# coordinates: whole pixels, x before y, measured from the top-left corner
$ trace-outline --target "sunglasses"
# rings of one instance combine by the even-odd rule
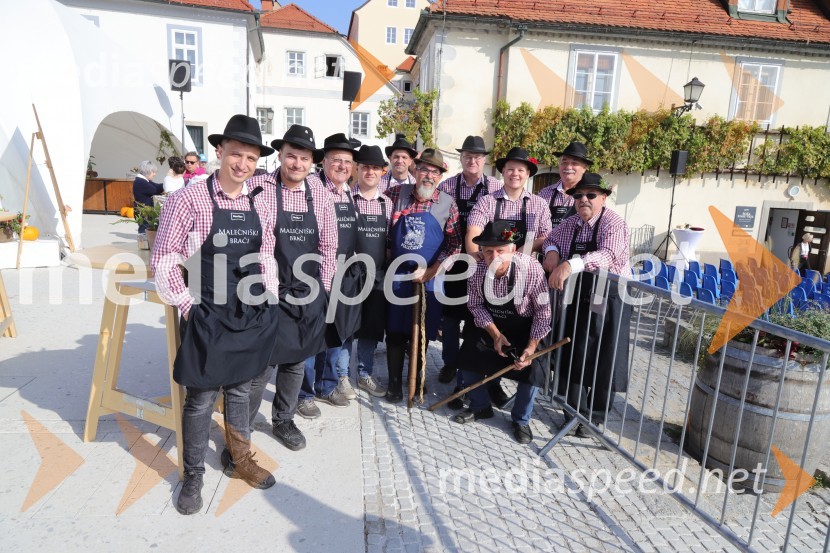
[[[185,160],[185,164],[189,165],[192,164],[196,164],[197,162],[198,161],[193,161]]]
[[[597,198],[599,194],[595,193],[575,193],[571,196],[576,200],[580,200],[584,197],[586,197],[590,200]]]

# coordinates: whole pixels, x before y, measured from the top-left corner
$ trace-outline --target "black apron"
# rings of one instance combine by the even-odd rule
[[[313,207],[313,199],[310,185],[305,180],[307,208],[305,213],[287,212],[283,210],[283,193],[281,179],[278,173],[276,182],[277,220],[274,231],[276,238],[275,256],[278,266],[279,284],[280,330],[274,343],[269,364],[297,363],[317,354],[325,349],[325,334],[326,294],[321,280],[319,263],[307,260],[302,266],[304,273],[317,281],[318,289],[312,302],[302,305],[295,305],[287,299],[289,295],[296,299],[306,298],[312,292],[309,284],[300,280],[294,273],[293,266],[296,259],[305,254],[318,254],[319,236],[318,224]]]
[[[560,362],[559,393],[566,396],[571,366],[575,369],[569,379],[572,390],[579,387],[581,372],[584,360],[585,371],[582,380],[583,388],[591,387],[594,382],[594,375],[596,367],[596,388],[601,397],[594,397],[595,411],[603,411],[601,403],[605,402],[610,382],[612,392],[626,392],[628,383],[629,326],[632,306],[624,304],[618,293],[616,283],[610,283],[604,317],[601,312],[591,312],[595,277],[592,273],[584,272],[581,276],[582,280],[572,304],[567,307],[564,336],[571,336],[572,341],[563,347]],[[577,226],[572,237],[570,256],[598,251],[597,237],[604,208],[593,229],[592,239],[588,242],[578,242],[577,237],[581,228]],[[580,409],[585,410],[589,407],[583,399]],[[617,339],[616,359],[614,343]],[[597,294],[602,294],[604,290],[598,290]],[[600,344],[600,332],[603,337]]]
[[[260,219],[254,205],[254,198],[262,189],[258,188],[249,194],[250,211],[221,210],[216,203],[213,189],[215,178],[212,174],[206,183],[213,206],[213,221],[209,234],[200,248],[201,272],[201,302],[192,306],[187,320],[183,325],[181,343],[174,362],[173,380],[184,386],[202,389],[233,385],[253,379],[265,370],[278,329],[276,306],[265,302],[256,305],[237,294],[237,286],[243,278],[261,274],[259,262],[240,266],[240,260],[244,255],[258,253],[261,247],[262,231]],[[226,285],[224,290],[214,290],[214,275],[217,266],[225,265]],[[250,286],[250,295],[260,297],[265,290],[261,281]]]
[[[385,199],[378,197],[381,204],[381,214],[377,215],[357,213],[358,227],[356,251],[369,255],[372,259],[376,270],[373,288],[368,297],[362,302],[361,325],[355,334],[355,338],[379,341],[384,340],[387,315],[387,304],[383,290],[383,284],[385,276],[387,243],[387,219],[385,213]]]
[[[528,195],[523,198],[520,215],[518,220],[514,219],[508,219],[501,217],[504,199],[503,197],[496,199],[496,205],[494,221],[506,220],[513,221],[513,225],[517,232],[516,233],[517,238],[514,242],[517,250],[521,250],[526,240],[528,230],[527,227],[527,204],[530,198]]]
[[[466,253],[466,240],[463,239],[466,235],[468,217],[480,194],[485,189],[486,177],[483,177],[484,182],[477,184],[470,198],[465,200],[461,198],[462,180],[462,173],[456,177],[455,199],[459,212],[459,222],[461,230],[462,242],[461,253]],[[444,281],[444,293],[447,298],[464,298],[467,294],[467,279],[452,281]],[[469,320],[470,314],[466,303],[459,305],[443,305],[443,314],[461,320]],[[470,269],[470,264],[462,258],[458,258],[446,274],[451,275],[465,274]]]
[[[554,229],[566,218],[577,213],[576,212],[573,203],[569,206],[555,206],[554,204],[556,199],[559,194],[565,195],[559,188],[555,188],[551,197],[549,206],[551,213],[552,225],[552,229]]]
[[[465,326],[464,340],[458,356],[459,369],[490,375],[512,363],[512,358],[500,356],[493,347],[493,341],[486,330],[470,324]],[[534,318],[518,315],[513,299],[501,305],[491,304],[484,293],[484,288],[487,277],[481,283],[485,306],[497,327],[519,354],[527,347]],[[537,358],[528,366],[519,371],[513,370],[503,375],[510,379],[540,387],[545,386],[545,372],[542,358]],[[512,263],[508,280],[508,294],[513,291],[517,266]]]
[[[334,206],[338,227],[338,246],[337,253],[338,263],[342,255],[344,262],[356,254],[358,230],[358,223],[355,208],[350,196],[350,202],[335,202]],[[349,305],[342,302],[337,302],[333,324],[327,325],[326,334],[326,344],[329,349],[341,346],[344,341],[353,336],[360,326],[362,309],[360,304]],[[358,296],[365,281],[365,266],[361,263],[351,263],[343,274],[340,283],[340,295],[346,298],[354,298]],[[333,285],[338,282],[336,274]]]

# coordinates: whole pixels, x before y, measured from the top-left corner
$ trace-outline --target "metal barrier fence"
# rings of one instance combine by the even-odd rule
[[[830,450],[830,388],[825,382],[830,343],[759,319],[724,347],[710,355],[706,350],[719,320],[730,323],[724,309],[636,281],[624,281],[615,275],[587,273],[568,279],[566,290],[553,296],[559,306],[552,339],[572,336],[572,343],[555,352],[553,380],[544,392],[556,406],[561,407],[567,422],[539,453],[545,457],[563,437],[582,427],[605,446],[623,457],[734,545],[746,551],[773,546],[783,551],[829,551],[828,506],[796,510],[800,500],[809,501],[812,495],[799,497],[800,490],[812,482],[813,472]],[[793,472],[796,465],[808,474]]]
[[[638,255],[651,254],[653,250],[653,244],[655,229],[654,225],[642,225],[644,226],[633,228],[629,228],[629,234],[630,256],[634,257]]]

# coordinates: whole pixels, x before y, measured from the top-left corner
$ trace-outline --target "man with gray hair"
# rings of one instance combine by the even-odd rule
[[[133,185],[134,208],[138,209],[140,205],[153,206],[153,195],[163,194],[163,184],[151,181],[157,173],[157,166],[149,160],[145,160],[139,164]],[[147,224],[140,224],[138,228],[139,235],[145,233],[147,229]]]

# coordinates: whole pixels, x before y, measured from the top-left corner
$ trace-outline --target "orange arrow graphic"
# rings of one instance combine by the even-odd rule
[[[232,478],[229,483],[221,499],[218,507],[214,516],[219,516],[228,510],[254,488],[249,485],[239,478]],[[258,465],[272,473],[276,471],[279,467],[278,462],[263,452],[252,443],[250,447],[252,452],[255,456]],[[224,432],[225,428],[224,421],[220,418],[215,419]]]
[[[129,451],[135,458],[137,463],[130,480],[119,503],[115,515],[119,515],[146,494],[164,478],[177,469],[175,461],[168,456],[161,448],[162,440],[157,444],[152,444],[142,432],[120,415],[116,414],[116,418],[123,434],[129,440],[133,434],[137,437],[129,443]]]
[[[41,458],[41,464],[30,487],[27,495],[21,508],[21,512],[25,512],[48,493],[59,485],[79,467],[83,464],[84,459],[55,435],[25,411],[21,411],[21,415]]]
[[[712,205],[709,210],[730,258],[735,266],[740,283],[726,310],[708,351],[712,355],[779,300],[785,297],[800,281],[799,276],[747,233],[736,226],[728,217]],[[764,270],[764,276],[753,274],[750,270],[750,257]]]
[[[786,481],[785,485],[771,514],[774,517],[798,498],[802,494],[813,485],[815,479],[804,471],[801,467],[775,446],[772,446],[772,450],[783,473]]]

